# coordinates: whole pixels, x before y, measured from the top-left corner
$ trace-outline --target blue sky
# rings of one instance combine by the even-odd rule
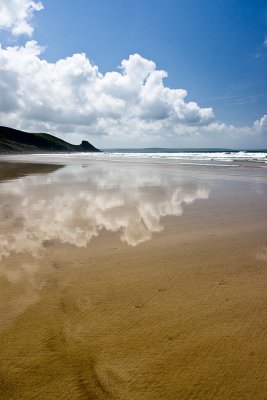
[[[185,89],[188,94],[185,99],[186,103],[193,101],[202,109],[212,108],[214,115],[213,120],[203,122],[202,115],[199,121],[199,131],[192,127],[192,120],[174,120],[185,125],[189,121],[190,128],[188,134],[176,134],[164,135],[164,129],[171,131],[170,124],[163,123],[161,128],[147,124],[147,118],[141,122],[147,125],[133,124],[132,129],[142,131],[139,137],[130,137],[128,124],[121,138],[117,135],[108,133],[108,120],[91,130],[94,136],[93,141],[103,145],[132,145],[138,140],[145,145],[191,145],[241,145],[267,147],[264,116],[267,112],[267,44],[263,44],[267,37],[267,2],[262,0],[167,0],[163,1],[141,0],[105,0],[99,1],[81,0],[71,1],[43,0],[43,10],[33,12],[27,23],[34,29],[31,35],[19,34],[12,34],[12,27],[5,27],[0,33],[0,40],[2,47],[19,45],[24,46],[27,40],[35,40],[39,46],[46,46],[44,51],[37,56],[53,65],[60,59],[64,60],[76,53],[85,53],[91,65],[96,65],[102,74],[113,71],[119,72],[118,67],[123,59],[128,59],[130,55],[137,54],[147,60],[152,60],[156,65],[156,70],[165,70],[169,76],[163,80],[164,86],[173,89]],[[77,123],[74,130],[78,139],[86,132],[85,125]],[[71,132],[72,121],[66,129],[66,137],[76,139]],[[213,136],[210,132],[214,123],[221,124]],[[253,135],[248,132],[260,126],[261,132]],[[234,131],[231,137],[223,131],[229,128]],[[65,133],[62,125],[59,133],[61,137]],[[125,125],[121,124],[118,129],[123,131]],[[32,122],[32,127],[38,127],[38,123]],[[52,119],[46,127],[52,127]],[[39,113],[35,120],[41,120]],[[194,119],[193,125],[196,129],[197,124]],[[203,129],[204,124],[207,128],[208,133]],[[101,113],[96,117],[103,118]],[[151,131],[149,138],[145,136]],[[162,98],[158,101],[162,104]]]

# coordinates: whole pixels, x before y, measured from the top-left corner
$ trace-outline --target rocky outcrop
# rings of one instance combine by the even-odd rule
[[[6,127],[0,125],[0,154],[17,153],[36,153],[59,152],[100,152],[100,150],[96,148],[91,144],[87,141],[82,141],[81,145],[74,145],[67,142],[52,135],[45,133],[30,133]]]

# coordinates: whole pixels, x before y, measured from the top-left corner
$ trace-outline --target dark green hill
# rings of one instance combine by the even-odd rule
[[[9,153],[35,153],[58,152],[99,152],[100,150],[96,148],[88,142],[84,141],[79,145],[75,145],[71,144],[52,135],[45,133],[29,133],[22,131],[6,127],[0,126],[0,154]]]

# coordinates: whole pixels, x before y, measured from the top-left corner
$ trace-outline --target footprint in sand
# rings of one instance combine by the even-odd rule
[[[144,304],[137,304],[139,305],[136,305],[132,308],[136,309],[139,309],[144,307]]]
[[[178,338],[180,338],[178,337],[182,334],[179,333],[173,336],[169,336],[167,337],[167,341],[172,341]]]

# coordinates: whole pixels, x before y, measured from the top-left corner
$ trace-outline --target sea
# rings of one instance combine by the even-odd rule
[[[227,161],[242,160],[249,161],[247,160],[263,162],[267,163],[267,150],[238,150],[210,148],[171,148],[141,148],[135,149],[129,148],[121,149],[103,149],[104,154],[111,157],[118,156],[133,157],[156,158],[167,158],[181,160],[187,159],[198,160],[223,160]]]
[[[93,160],[135,162],[142,162],[149,161],[185,165],[238,167],[246,166],[262,168],[267,168],[267,149],[261,150],[209,148],[136,148],[114,148],[112,149],[102,149],[102,152],[96,153],[61,153],[53,154],[49,153],[45,154],[26,154],[1,156],[1,159],[12,159],[13,161],[48,162],[61,162],[86,163]]]

